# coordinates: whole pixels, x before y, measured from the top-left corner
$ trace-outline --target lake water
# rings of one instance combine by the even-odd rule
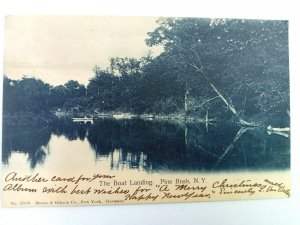
[[[25,169],[32,171],[39,169],[75,170],[79,167],[102,170],[126,171],[131,170],[149,172],[171,171],[175,172],[192,171],[196,172],[223,171],[258,171],[285,170],[290,168],[290,138],[277,134],[268,134],[265,129],[248,129],[222,124],[209,125],[201,124],[188,124],[176,122],[156,121],[148,121],[136,119],[132,120],[98,119],[93,124],[75,123],[70,119],[56,119],[58,120],[46,126],[29,124],[25,125],[3,126],[3,141],[2,166],[10,170],[14,168]]]

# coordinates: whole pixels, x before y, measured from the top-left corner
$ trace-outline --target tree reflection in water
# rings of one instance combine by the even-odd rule
[[[43,163],[51,149],[48,148],[51,135],[62,136],[66,137],[69,141],[78,140],[89,142],[91,150],[95,152],[95,160],[104,160],[108,162],[111,169],[117,170],[132,169],[151,171],[211,171],[288,169],[290,165],[290,143],[289,138],[274,134],[268,135],[265,130],[258,129],[246,129],[225,124],[212,126],[207,131],[206,124],[189,124],[176,122],[135,120],[98,119],[94,124],[73,123],[71,119],[58,119],[44,128],[37,125],[20,126],[16,125],[12,126],[4,125],[3,130],[3,149],[2,158],[3,164],[8,164],[11,153],[27,153],[31,168]]]

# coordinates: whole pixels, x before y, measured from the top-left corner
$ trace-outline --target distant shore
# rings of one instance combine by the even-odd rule
[[[125,112],[83,112],[75,113],[77,112],[59,111],[55,111],[54,114],[55,115],[60,118],[63,117],[93,117],[94,119],[101,118],[122,119],[137,119],[135,118],[146,120],[153,120],[168,121],[189,122],[199,122],[197,123],[214,122],[211,120],[212,121],[207,121],[203,118],[192,116],[187,116],[181,113],[176,113],[165,115],[167,114],[148,114],[150,113],[137,114]]]

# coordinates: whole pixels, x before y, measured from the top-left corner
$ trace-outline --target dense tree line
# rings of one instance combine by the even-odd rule
[[[25,76],[19,80],[12,80],[5,76],[4,77],[3,87],[4,91],[4,97],[3,101],[4,109],[4,113],[8,113],[13,114],[18,113],[31,112],[35,113],[48,112],[55,109],[66,107],[83,107],[87,106],[87,99],[85,98],[86,90],[85,86],[80,84],[76,81],[68,81],[65,85],[61,85],[53,87],[46,83],[38,79],[34,78],[28,78]]]
[[[214,20],[204,19],[200,20],[194,19],[162,19],[159,26],[154,32],[150,33],[150,38],[146,41],[150,45],[164,44],[165,50],[165,57],[171,57],[179,70],[174,70],[180,82],[184,87],[186,94],[190,93],[202,107],[197,107],[196,103],[186,110],[203,110],[210,108],[215,112],[220,111],[220,106],[224,107],[240,120],[245,119],[270,118],[275,114],[280,114],[287,117],[286,113],[289,109],[288,32],[287,21],[230,20],[212,19]],[[206,102],[214,97],[217,97],[203,107]]]
[[[105,69],[95,66],[94,71],[94,76],[86,87],[75,81],[70,81],[64,85],[53,87],[37,79],[24,77],[20,80],[12,80],[7,77],[4,78],[4,113],[17,113],[28,111],[36,113],[58,109],[79,112],[129,112],[139,114],[145,113],[162,114],[178,114],[188,116],[202,117],[209,114],[210,117],[220,119],[233,119],[243,124],[249,124],[253,122],[268,123],[288,124],[289,98],[288,36],[288,26],[287,21],[274,21],[223,19],[167,18],[163,18],[158,21],[158,27],[153,31],[149,33],[146,42],[149,46],[160,45],[164,46],[164,51],[157,57],[146,56],[139,59],[131,58],[111,58],[109,67]]]

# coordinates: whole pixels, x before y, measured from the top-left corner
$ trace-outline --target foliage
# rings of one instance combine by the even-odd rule
[[[229,119],[234,116],[252,120],[266,121],[274,115],[283,115],[286,119],[289,109],[288,32],[288,21],[276,21],[225,19],[169,18],[158,19],[158,27],[150,33],[146,42],[149,46],[162,45],[165,49],[159,56],[153,57],[149,54],[139,59],[124,57],[111,58],[109,67],[105,69],[95,66],[94,71],[94,76],[86,87],[75,81],[70,81],[63,85],[53,87],[37,79],[24,77],[20,80],[14,80],[4,77],[4,113],[21,113],[25,111],[38,112],[60,109],[81,112],[87,110],[93,110],[97,112],[114,112],[151,113],[164,114],[179,113],[198,117],[202,117],[209,112],[210,116],[223,119]]]
[[[146,43],[149,45],[163,45],[165,49],[165,56],[173,58],[180,68],[176,71],[173,64],[166,64],[181,80],[185,82],[186,88],[198,90],[198,95],[205,96],[208,98],[214,97],[215,93],[211,92],[208,82],[212,83],[225,95],[229,102],[236,106],[238,113],[248,117],[263,114],[266,116],[271,113],[278,112],[282,113],[289,110],[288,45],[288,30],[287,21],[268,21],[225,19],[214,19],[174,18],[176,19],[164,18],[158,21],[160,25],[157,29],[150,33]],[[220,103],[217,108],[213,108],[213,111],[220,109]],[[197,90],[194,90],[194,95],[197,94]]]

